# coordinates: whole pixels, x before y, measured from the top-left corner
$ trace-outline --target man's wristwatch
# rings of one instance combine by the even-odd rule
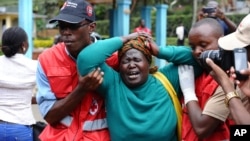
[[[227,93],[225,99],[225,103],[227,107],[229,106],[229,102],[232,98],[236,98],[240,99],[240,97],[237,92],[234,91],[232,92]]]

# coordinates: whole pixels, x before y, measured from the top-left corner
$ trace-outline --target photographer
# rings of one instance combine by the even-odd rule
[[[235,31],[237,27],[236,24],[229,19],[220,8],[220,7],[217,1],[213,0],[210,0],[205,7],[202,8],[198,13],[198,20],[200,20],[204,18],[213,18],[217,20],[221,25],[222,26],[224,31],[224,35],[230,34],[231,33]]]
[[[244,70],[240,70],[241,74],[246,76],[248,78],[244,80],[238,80],[237,78],[237,74],[235,73],[235,69],[233,66],[230,70],[230,79],[228,76],[221,68],[210,59],[205,60],[209,66],[210,66],[212,70],[210,73],[213,77],[222,87],[226,95],[225,95],[227,100],[225,101],[228,106],[229,109],[234,120],[235,120],[236,124],[250,124],[250,112],[249,114],[250,108],[249,104],[250,92],[250,69],[248,68]],[[246,48],[248,61],[250,60],[250,41],[249,43],[250,36],[249,32],[250,28],[250,24],[249,22],[250,18],[250,14],[246,15],[240,24],[235,32],[223,37],[218,40],[220,47],[226,50],[232,50],[236,48]],[[237,85],[240,89],[247,97],[248,98],[240,99],[239,97],[240,93],[235,92],[234,84],[238,84]],[[243,64],[243,61],[239,62]]]
[[[248,104],[247,108],[238,96],[237,97],[238,93],[235,94],[237,95],[233,97],[228,100],[228,107],[234,120],[236,124],[250,124],[250,122],[249,104]],[[232,81],[222,69],[211,60],[212,59],[207,58],[206,60],[208,65],[212,68],[213,71],[210,72],[210,74],[222,87],[225,93],[228,94],[235,91],[234,86]],[[250,95],[249,86],[245,85],[250,83],[250,81],[249,79],[241,84],[242,85],[240,88],[244,94],[248,97],[247,99],[249,102],[249,100]],[[250,75],[250,70],[248,69],[240,72],[242,72],[242,74],[245,74]]]

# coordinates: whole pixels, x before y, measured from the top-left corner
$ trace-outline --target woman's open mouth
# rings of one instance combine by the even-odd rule
[[[139,77],[139,72],[137,71],[132,71],[134,72],[129,72],[128,74],[128,78],[131,79],[137,79],[135,78]]]

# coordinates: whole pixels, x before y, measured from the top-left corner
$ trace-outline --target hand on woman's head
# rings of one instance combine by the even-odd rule
[[[132,33],[128,35],[122,37],[123,43],[125,43],[130,40],[134,39],[140,36],[143,36],[147,38],[152,38],[151,35],[145,32],[136,32]]]
[[[143,36],[138,36],[137,38],[133,39],[130,40],[125,43],[124,44],[122,48],[118,51],[118,56],[119,62],[120,60],[125,53],[129,50],[133,48],[138,50],[142,52],[145,56],[149,62],[150,64],[152,61],[152,54],[150,50],[150,44],[148,40],[149,39]]]
[[[149,49],[152,55],[157,56],[159,52],[159,47],[158,46],[152,38],[147,40],[149,41]]]

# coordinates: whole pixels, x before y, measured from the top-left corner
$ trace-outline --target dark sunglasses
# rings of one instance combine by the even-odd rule
[[[79,28],[84,26],[87,25],[91,24],[89,23],[82,23],[78,24],[66,23],[58,23],[57,26],[59,29],[60,30],[67,30],[65,29],[75,30],[79,29]]]

